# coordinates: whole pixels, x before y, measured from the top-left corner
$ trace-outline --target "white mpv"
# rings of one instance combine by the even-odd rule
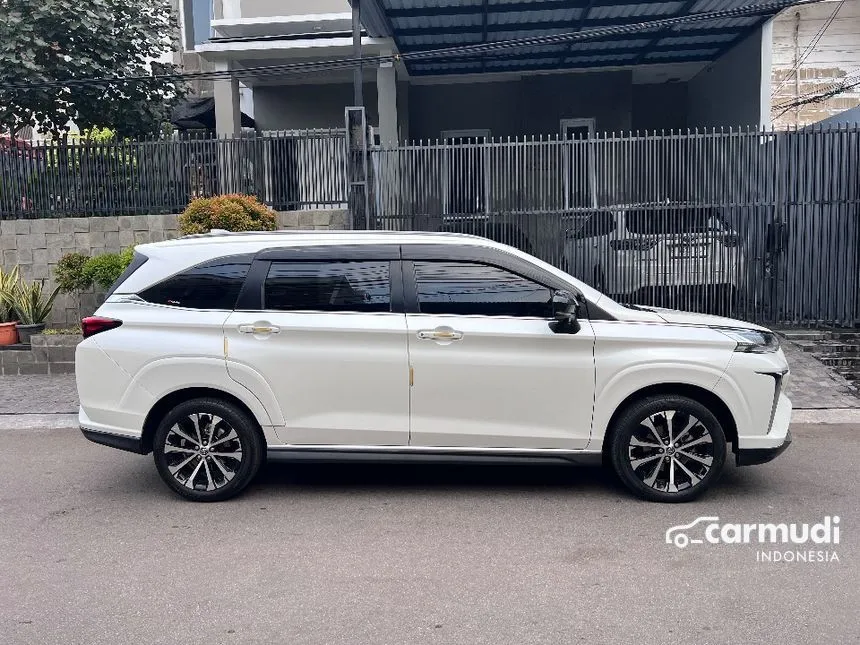
[[[791,405],[784,392],[789,367],[773,333],[761,327],[730,319],[651,308],[622,306],[562,271],[516,249],[478,237],[454,234],[347,232],[298,232],[234,234],[217,233],[137,246],[133,261],[94,316],[83,320],[84,340],[77,347],[76,368],[82,432],[91,441],[153,457],[159,473],[170,488],[193,501],[216,501],[234,496],[250,483],[266,459],[531,460],[609,463],[626,486],[644,499],[668,502],[690,500],[709,488],[723,468],[730,443],[738,465],[769,462],[789,445]]]

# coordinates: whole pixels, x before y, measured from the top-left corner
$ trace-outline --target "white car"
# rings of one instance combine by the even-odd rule
[[[94,316],[83,320],[84,341],[77,346],[76,371],[82,432],[91,441],[142,454],[152,452],[160,476],[177,493],[197,501],[224,500],[247,486],[266,459],[543,459],[549,462],[608,462],[634,494],[653,501],[686,501],[704,492],[721,473],[730,443],[740,464],[766,463],[788,447],[791,405],[783,391],[789,368],[775,336],[766,329],[735,320],[664,310],[624,307],[563,272],[523,252],[486,239],[458,234],[350,232],[284,232],[206,235],[138,246],[133,261]]]
[[[685,288],[687,300],[692,301],[701,296],[730,301],[741,283],[745,264],[739,236],[715,208],[675,205],[618,207],[592,213],[567,232],[565,257],[570,271],[599,290],[614,296],[647,297],[653,292]]]

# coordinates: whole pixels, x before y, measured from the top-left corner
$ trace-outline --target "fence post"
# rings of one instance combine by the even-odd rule
[[[346,131],[348,194],[348,208],[352,230],[364,230],[370,228],[369,215],[368,170],[367,152],[368,148],[367,141],[368,136],[365,111],[363,107],[347,107],[345,111]]]

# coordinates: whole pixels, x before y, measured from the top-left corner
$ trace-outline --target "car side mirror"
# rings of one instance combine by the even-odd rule
[[[551,303],[552,307],[553,321],[549,324],[552,331],[556,333],[576,334],[581,327],[578,321],[578,317],[579,301],[575,295],[569,291],[563,290],[558,290],[553,293]]]

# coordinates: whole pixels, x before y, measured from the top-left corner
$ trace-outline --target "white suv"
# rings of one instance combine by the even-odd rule
[[[731,443],[739,464],[766,463],[788,447],[791,404],[783,392],[789,367],[773,333],[760,327],[728,319],[664,310],[625,307],[548,264],[511,247],[473,236],[437,233],[285,232],[260,234],[213,234],[138,246],[134,260],[95,315],[83,321],[85,339],[77,348],[76,367],[82,431],[92,441],[154,457],[159,474],[174,491],[198,502],[228,499],[248,485],[266,458],[313,459],[544,459],[551,462],[608,462],[631,491],[651,501],[688,501],[704,491],[719,476]]]
[[[630,296],[636,298],[660,297],[658,291],[670,296],[678,289],[686,289],[686,301],[691,302],[706,297],[710,303],[730,303],[733,299],[745,267],[740,237],[715,208],[675,204],[652,206],[618,207],[596,212],[584,218],[580,225],[568,231],[565,255],[569,269],[597,289],[615,296]]]

